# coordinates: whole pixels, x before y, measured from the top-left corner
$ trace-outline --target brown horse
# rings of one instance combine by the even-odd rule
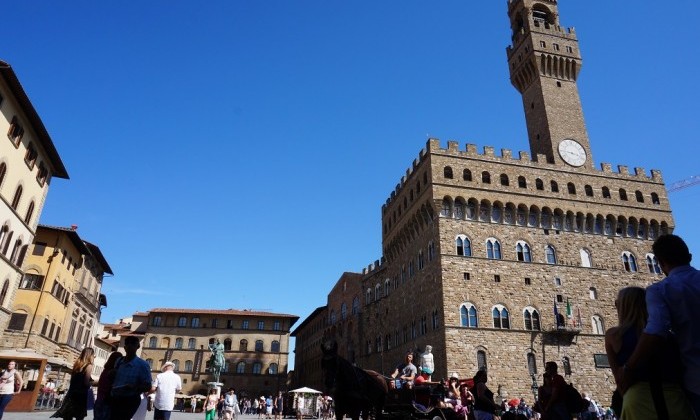
[[[388,391],[387,383],[381,374],[374,371],[362,369],[354,366],[349,362],[337,354],[337,342],[331,338],[321,344],[323,355],[321,364],[324,375],[326,391],[334,398],[336,419],[342,419],[345,414],[354,420],[359,420],[361,415],[364,420],[370,419],[370,412],[374,412],[374,418],[381,418],[385,399]]]

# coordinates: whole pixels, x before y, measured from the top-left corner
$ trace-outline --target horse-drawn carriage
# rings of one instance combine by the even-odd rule
[[[336,419],[340,419],[344,416],[357,420],[361,417],[366,420],[370,418],[405,419],[455,420],[460,418],[452,408],[438,408],[439,403],[444,400],[445,392],[444,386],[440,384],[428,384],[416,385],[412,388],[389,389],[386,378],[379,373],[354,366],[337,354],[337,343],[333,340],[327,340],[322,345],[323,356],[321,364],[324,374],[324,383],[328,392],[334,399]]]
[[[456,420],[460,418],[456,412],[450,408],[438,408],[439,402],[443,401],[445,396],[445,389],[443,385],[439,384],[420,384],[411,388],[389,389],[385,401],[383,411],[383,417],[387,419],[407,419]]]

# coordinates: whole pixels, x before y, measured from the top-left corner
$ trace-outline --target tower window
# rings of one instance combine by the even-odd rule
[[[470,170],[468,169],[464,169],[463,172],[463,180],[466,181],[472,181],[472,175]]]
[[[494,280],[496,283],[500,283],[501,281],[500,275],[494,275]]]
[[[444,178],[448,179],[452,179],[453,177],[453,172],[451,167],[447,166],[444,169]]]
[[[527,183],[525,177],[523,176],[519,176],[518,179],[518,184],[520,188],[525,188],[527,187]]]
[[[610,199],[611,197],[610,191],[608,187],[604,187],[603,186],[602,191],[603,198]]]
[[[536,184],[536,189],[539,190],[544,190],[543,182],[542,180],[538,178],[535,182]]]
[[[554,192],[559,192],[558,185],[556,181],[552,180],[551,183],[551,191]]]
[[[546,42],[544,41],[540,41],[540,47],[545,48],[546,48]]]
[[[567,53],[573,53],[573,48],[570,46],[566,46],[566,49]]]
[[[620,200],[625,201],[627,201],[628,200],[626,190],[621,188],[620,187],[619,192]]]
[[[527,277],[524,280],[525,285],[531,285],[531,278]]]
[[[576,189],[574,184],[573,183],[569,183],[568,182],[567,187],[569,194],[571,194],[575,195],[576,193]]]
[[[491,183],[490,174],[489,172],[485,171],[483,172],[482,173],[482,183],[486,184],[490,184]]]
[[[509,178],[507,174],[502,174],[501,173],[500,178],[501,185],[505,186],[509,186]]]
[[[559,44],[555,43],[552,44],[554,50],[557,51],[561,50],[560,49]]]
[[[556,81],[557,87],[561,87],[561,85],[562,87],[561,82],[557,81],[557,83]]]
[[[589,185],[585,185],[585,188],[584,186],[586,196],[592,197],[593,195],[593,190],[591,186]]]

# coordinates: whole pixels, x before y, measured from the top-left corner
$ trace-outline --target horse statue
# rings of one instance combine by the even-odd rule
[[[327,339],[322,342],[321,346],[323,355],[321,363],[326,391],[333,397],[334,401],[336,418],[341,419],[346,415],[354,420],[359,420],[361,415],[364,420],[369,420],[370,412],[374,411],[374,418],[381,418],[385,400],[388,390],[387,383],[382,375],[374,371],[362,369],[352,365],[349,361],[337,355],[338,345],[334,339]]]
[[[224,347],[218,339],[215,343],[212,343],[208,346],[212,353],[209,362],[209,370],[213,373],[216,383],[219,383],[220,374],[223,368],[225,363],[224,352]]]

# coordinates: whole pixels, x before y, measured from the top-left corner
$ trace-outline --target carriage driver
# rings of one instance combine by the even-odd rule
[[[395,379],[398,377],[398,381],[391,381],[390,386],[392,388],[400,388],[404,387],[412,388],[414,379],[415,379],[417,372],[416,366],[412,363],[413,359],[413,353],[409,351],[405,357],[405,363],[399,364],[391,375],[391,377]]]

